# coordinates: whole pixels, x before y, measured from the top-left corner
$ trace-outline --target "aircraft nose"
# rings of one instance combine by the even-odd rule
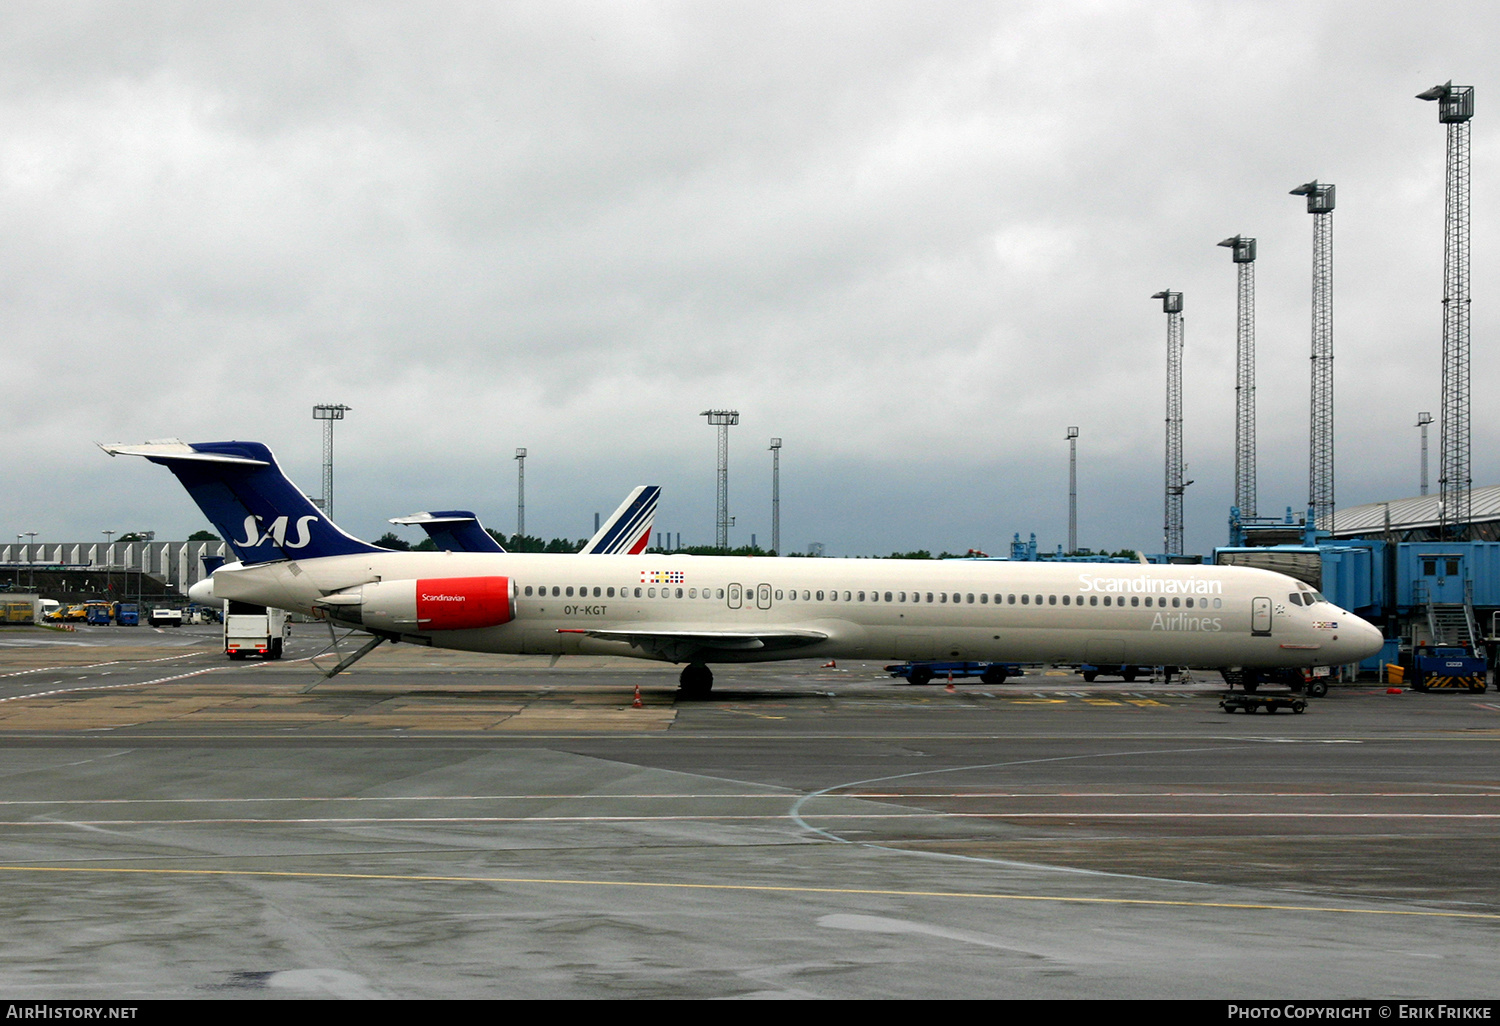
[[[1349,661],[1362,660],[1378,654],[1384,648],[1384,638],[1379,628],[1357,616],[1351,614],[1344,635],[1348,642]]]

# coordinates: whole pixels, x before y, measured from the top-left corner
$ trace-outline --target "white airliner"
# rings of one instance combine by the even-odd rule
[[[294,610],[367,631],[375,637],[358,655],[384,640],[494,653],[610,654],[685,663],[679,682],[686,693],[703,694],[713,685],[709,664],[812,658],[934,660],[1195,666],[1225,670],[1251,682],[1270,670],[1353,663],[1381,650],[1381,632],[1295,579],[1265,570],[1227,566],[669,556],[632,556],[386,551],[353,538],[328,521],[281,472],[268,448],[257,442],[184,443],[169,439],[137,445],[103,445],[111,455],[138,455],[170,468],[242,559],[212,574],[217,597]]]

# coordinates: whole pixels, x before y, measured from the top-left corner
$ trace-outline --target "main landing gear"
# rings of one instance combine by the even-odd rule
[[[712,672],[706,663],[691,663],[684,667],[679,678],[679,690],[684,697],[693,698],[699,698],[707,696],[711,691],[713,680]]]

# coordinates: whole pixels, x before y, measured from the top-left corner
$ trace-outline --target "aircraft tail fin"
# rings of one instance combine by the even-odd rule
[[[653,485],[636,487],[580,551],[591,554],[640,554],[647,546],[657,507],[661,488]]]
[[[385,551],[347,534],[334,524],[283,474],[269,448],[258,442],[230,441],[192,444],[170,439],[135,445],[100,444],[109,455],[137,455],[164,466],[176,476],[243,562],[265,562]]]
[[[466,510],[450,510],[417,513],[407,517],[391,518],[391,524],[420,526],[429,536],[440,550],[459,552],[479,552],[504,553],[504,548],[481,525],[476,514]]]

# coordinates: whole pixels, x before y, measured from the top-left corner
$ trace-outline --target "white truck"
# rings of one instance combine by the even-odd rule
[[[163,627],[168,626],[179,627],[183,626],[183,615],[180,609],[162,607],[151,609],[148,618],[148,624],[153,627]]]
[[[282,658],[286,642],[290,635],[290,620],[285,610],[226,600],[223,621],[224,651],[231,660],[242,660],[254,655],[269,660]]]

